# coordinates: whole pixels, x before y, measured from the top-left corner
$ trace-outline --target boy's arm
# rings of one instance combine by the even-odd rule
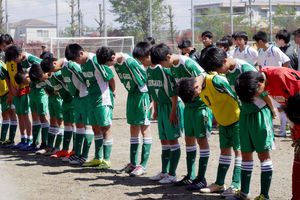
[[[266,103],[269,107],[272,113],[272,116],[274,120],[277,116],[277,112],[276,114],[275,108],[272,101],[271,97],[268,95],[263,96],[262,98]]]
[[[9,79],[5,79],[10,93],[12,96],[18,96],[19,94],[19,90],[13,87],[12,84]]]
[[[169,119],[171,123],[173,126],[177,125],[178,121],[177,115],[176,111],[177,112],[178,96],[172,96],[172,104],[171,115],[170,113]]]
[[[154,104],[154,108],[153,119],[157,120],[158,113],[157,112],[157,107],[158,103],[154,101],[153,100]]]
[[[115,90],[116,88],[115,79],[113,78],[109,80],[109,85],[113,93],[113,96],[116,97],[116,93]]]

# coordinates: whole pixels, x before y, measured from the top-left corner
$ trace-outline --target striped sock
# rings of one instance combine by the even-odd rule
[[[13,142],[14,142],[15,137],[17,129],[18,123],[18,121],[10,121],[10,125],[9,136],[9,140]]]
[[[59,129],[58,127],[51,127],[50,125],[48,133],[48,146],[49,148],[53,148],[54,147],[54,143],[55,137],[58,133]]]
[[[161,156],[162,168],[162,173],[169,173],[170,159],[170,149],[171,149],[170,145],[162,145],[162,152]]]
[[[7,133],[9,128],[10,122],[10,120],[4,120],[2,121],[1,134],[0,139],[1,141],[5,141],[6,139]]]
[[[251,177],[253,169],[253,161],[246,161],[248,162],[242,161],[241,170],[241,192],[246,195],[248,195],[249,194],[250,186]]]
[[[199,164],[198,175],[198,179],[201,181],[206,181],[205,176],[206,171],[207,167],[207,164],[209,159],[210,153],[210,149],[200,149],[200,155]]]
[[[103,154],[103,135],[101,134],[97,135],[94,135],[95,147],[95,158],[99,160],[100,160],[104,157],[102,156]]]
[[[21,141],[24,145],[27,141],[27,136],[25,135],[21,135]]]
[[[268,160],[268,161],[261,162],[261,194],[263,194],[265,198],[269,199],[269,191],[271,183],[273,171],[273,167],[272,160]]]
[[[87,159],[88,157],[89,152],[90,148],[91,145],[94,137],[94,134],[92,128],[86,128],[85,136],[84,141],[82,152],[82,157]]]
[[[59,128],[56,139],[55,144],[55,149],[60,149],[61,144],[63,140],[64,134],[64,128]]]
[[[73,132],[73,127],[71,126],[65,126],[64,129],[64,133],[63,146],[63,150],[67,151],[69,150],[69,146],[72,138]]]
[[[149,158],[152,142],[152,137],[148,138],[143,138],[142,152],[141,155],[141,161],[140,165],[142,165],[145,169],[146,167],[146,165]]]
[[[191,179],[193,180],[195,177],[195,162],[197,151],[197,146],[195,145],[193,146],[186,146],[186,158],[187,172],[187,176]]]
[[[76,156],[80,156],[81,154],[82,145],[83,141],[84,138],[86,133],[86,129],[84,128],[76,128],[76,142],[75,147],[74,151],[75,149],[75,154]]]
[[[170,162],[170,167],[169,174],[172,176],[176,176],[176,171],[180,157],[181,153],[180,144],[174,144],[176,145],[171,145]]]
[[[215,183],[220,186],[223,185],[224,185],[224,183],[226,175],[231,163],[232,156],[222,155],[220,155],[219,162],[218,170],[217,174],[217,178]]]
[[[138,156],[139,140],[139,137],[131,137],[130,140],[130,163],[134,166],[138,165],[137,164]]]
[[[110,159],[111,152],[113,143],[113,139],[104,139],[103,142],[103,150],[104,160],[109,161]]]
[[[32,124],[32,130],[33,140],[33,144],[38,144],[39,142],[39,138],[41,127],[41,122],[39,121],[33,121]]]
[[[235,160],[234,169],[232,178],[232,182],[231,186],[237,189],[239,188],[241,176],[241,169],[242,157],[236,157]]]
[[[42,144],[46,145],[48,140],[49,123],[50,122],[44,122],[46,123],[42,123],[41,126],[41,131],[42,139],[41,137],[42,143]]]

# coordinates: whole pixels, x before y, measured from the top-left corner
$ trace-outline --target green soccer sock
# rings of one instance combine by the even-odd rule
[[[41,128],[41,122],[39,121],[33,121],[32,124],[32,128],[33,140],[33,144],[36,144],[36,146],[39,142],[39,136]]]
[[[63,146],[63,150],[67,151],[69,150],[69,146],[72,138],[73,133],[72,128],[72,126],[65,126],[64,129],[64,133]]]
[[[60,149],[60,147],[64,137],[64,129],[63,128],[59,128],[55,143],[55,149]]]
[[[169,173],[170,159],[170,155],[171,151],[170,149],[170,145],[162,145],[162,152],[161,156],[162,168],[162,173]]]
[[[141,161],[140,165],[144,167],[145,169],[146,167],[146,165],[149,158],[152,142],[152,138],[143,138],[142,152],[141,157]]]
[[[41,136],[42,144],[45,145],[46,145],[48,140],[49,123],[47,122],[43,123],[41,125],[42,130],[41,128],[41,132],[42,138]]]
[[[76,128],[76,139],[75,150],[74,148],[75,154],[76,156],[80,156],[81,154],[81,152],[83,141],[85,137],[85,128]]]
[[[18,123],[18,121],[10,121],[10,125],[9,136],[9,140],[13,142],[14,142],[15,137],[17,129]]]
[[[205,177],[207,166],[207,164],[209,159],[210,153],[210,149],[200,149],[199,167],[198,170],[198,179],[201,181],[206,181]]]
[[[242,157],[236,157],[235,160],[234,169],[233,173],[231,186],[237,189],[239,189],[240,182],[241,178],[241,167]]]
[[[7,133],[10,125],[10,121],[8,120],[3,120],[2,123],[1,132],[0,141],[5,141],[6,139]]]
[[[87,128],[86,131],[86,133],[84,137],[84,142],[82,152],[82,157],[83,157],[87,159],[88,157],[89,152],[90,148],[91,145],[93,140],[94,136],[93,132],[91,128]]]
[[[269,191],[271,183],[273,171],[273,165],[271,160],[269,160],[267,161],[261,162],[261,194],[263,194],[265,198],[269,199]]]
[[[180,144],[174,144],[176,145],[171,145],[170,162],[169,174],[172,176],[176,176],[176,171],[180,157],[181,153]]]
[[[103,136],[101,133],[100,135],[96,135],[94,136],[95,144],[95,159],[101,160],[103,158],[102,154],[103,156]]]
[[[110,159],[111,151],[112,149],[113,139],[104,139],[103,142],[103,146],[104,160],[109,161]]]
[[[25,144],[27,141],[27,136],[25,135],[21,135],[21,143]]]
[[[27,136],[26,144],[27,143],[32,144],[33,142],[33,136],[31,135],[29,136]]]
[[[48,139],[48,146],[49,148],[53,148],[54,147],[54,143],[55,137],[58,133],[59,129],[58,127],[51,127],[49,128]]]
[[[187,172],[187,176],[191,179],[193,180],[195,177],[195,162],[197,151],[197,147],[196,145],[194,146],[186,146],[186,158]]]
[[[248,195],[249,194],[250,186],[251,177],[253,169],[253,161],[246,161],[248,162],[242,161],[241,176],[241,192],[245,194],[246,195]]]
[[[220,186],[224,185],[225,178],[228,170],[230,166],[232,156],[231,158],[231,156],[221,155],[220,154],[219,163],[217,175],[217,178],[215,183]]]
[[[139,137],[131,137],[130,140],[130,163],[134,166],[136,166],[137,165],[138,157],[139,141]]]

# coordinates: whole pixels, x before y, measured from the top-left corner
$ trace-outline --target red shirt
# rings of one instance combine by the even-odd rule
[[[260,71],[265,73],[267,78],[267,84],[265,85],[265,89],[270,96],[279,103],[283,105],[285,105],[288,98],[298,92],[300,92],[300,72],[294,70],[290,68],[282,67],[265,67],[260,70]]]

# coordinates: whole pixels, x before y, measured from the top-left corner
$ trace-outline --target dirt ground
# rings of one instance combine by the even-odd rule
[[[0,149],[0,199],[44,200],[53,199],[57,200],[82,199],[172,199],[180,200],[191,199],[221,199],[218,194],[208,195],[204,195],[197,192],[188,192],[182,187],[175,187],[171,185],[161,185],[155,182],[151,182],[147,178],[159,172],[161,167],[160,157],[161,151],[160,141],[159,143],[156,121],[151,124],[151,129],[153,137],[153,144],[147,168],[147,175],[140,177],[132,178],[125,174],[119,175],[114,172],[122,167],[129,162],[129,125],[126,124],[126,91],[120,84],[117,77],[117,97],[115,101],[114,117],[113,122],[112,129],[114,141],[111,159],[111,169],[103,171],[99,171],[91,168],[84,168],[77,166],[72,166],[59,160],[26,152]],[[290,138],[276,138],[276,150],[272,151],[271,156],[273,161],[274,169],[273,177],[270,192],[270,198],[274,200],[280,200],[291,199],[291,179],[293,155],[293,151]],[[213,134],[209,140],[211,152],[206,177],[209,184],[215,181],[216,177],[219,155],[219,142],[217,134]],[[259,194],[260,190],[260,163],[255,155],[254,168],[251,184],[251,193],[253,198]],[[186,174],[184,138],[180,138],[180,142],[182,151],[177,173],[179,179]],[[230,185],[233,168],[233,161],[226,178],[226,184]],[[94,150],[94,145],[92,145],[89,158],[93,158]],[[196,166],[197,171],[199,153],[198,151]],[[278,126],[278,118],[275,122]],[[19,141],[19,134],[16,140]]]

